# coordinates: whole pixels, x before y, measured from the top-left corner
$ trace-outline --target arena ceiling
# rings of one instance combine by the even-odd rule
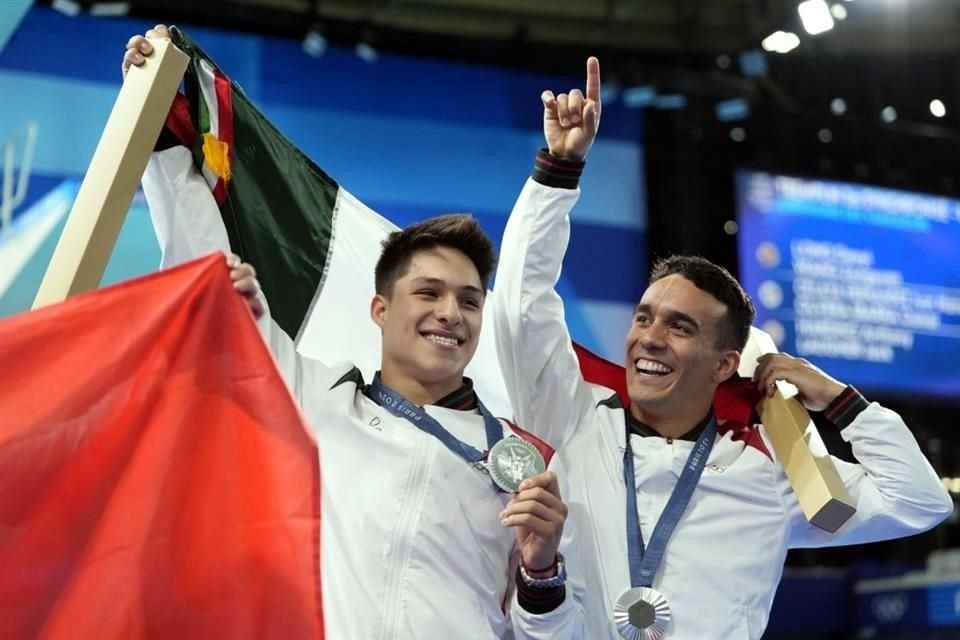
[[[332,35],[381,36],[394,32],[436,39],[438,46],[453,40],[514,41],[546,46],[569,46],[643,55],[722,54],[756,47],[768,34],[781,28],[804,35],[798,20],[797,0],[204,0],[128,0],[132,13],[163,15],[248,30],[268,31],[293,36],[316,25],[330,29]],[[960,52],[960,0],[828,0],[843,7],[847,16],[834,30],[797,49],[798,55],[825,51],[855,54],[910,52]],[[81,4],[92,5],[94,0],[79,0]]]

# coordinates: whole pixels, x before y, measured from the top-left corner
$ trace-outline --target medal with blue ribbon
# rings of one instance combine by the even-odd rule
[[[626,491],[626,505],[628,556],[630,571],[631,588],[620,596],[614,605],[614,621],[620,635],[627,640],[659,640],[664,634],[672,616],[666,597],[651,587],[655,573],[665,552],[667,543],[687,507],[704,469],[716,436],[716,419],[712,416],[691,450],[679,479],[653,531],[649,544],[645,546],[637,512],[634,460],[630,440],[630,430],[627,426],[624,456],[624,480]]]
[[[462,458],[473,466],[489,474],[495,486],[508,493],[516,492],[522,480],[545,470],[545,463],[539,451],[531,444],[513,435],[505,437],[502,423],[490,413],[477,397],[477,406],[484,422],[488,454],[458,439],[421,408],[407,400],[400,394],[383,383],[378,373],[370,386],[370,398],[394,415],[405,419],[419,429],[435,437],[449,450]]]

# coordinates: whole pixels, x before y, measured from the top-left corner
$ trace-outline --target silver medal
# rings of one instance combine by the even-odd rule
[[[509,436],[499,441],[490,449],[487,460],[487,466],[491,477],[495,484],[506,492],[513,493],[517,492],[522,481],[545,471],[546,467],[544,459],[535,446],[524,440],[515,436]]]
[[[617,629],[621,636],[627,640],[659,640],[664,634],[671,618],[670,608],[665,597],[656,590],[645,587],[637,587],[624,592],[615,603],[613,616]]]

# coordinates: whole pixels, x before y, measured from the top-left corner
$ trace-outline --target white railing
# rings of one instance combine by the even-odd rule
[[[11,223],[14,211],[26,198],[29,179],[38,130],[37,124],[29,121],[23,128],[16,132],[3,144],[2,190],[0,188],[0,232],[4,231]],[[23,150],[19,168],[19,175],[15,177],[17,144],[22,142]]]

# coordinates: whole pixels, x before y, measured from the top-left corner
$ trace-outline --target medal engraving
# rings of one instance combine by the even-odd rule
[[[653,606],[649,602],[641,601],[635,603],[628,608],[628,618],[629,622],[640,629],[644,629],[651,626],[655,620],[655,611]]]
[[[627,640],[658,640],[663,637],[671,618],[671,612],[665,597],[654,589],[643,587],[638,587],[629,590],[619,597],[614,606],[614,621],[620,635]]]
[[[491,448],[488,457],[488,468],[492,479],[497,486],[510,493],[516,493],[519,489],[519,485],[526,479],[545,471],[546,467],[544,460],[539,451],[531,444],[513,435],[500,441]]]

